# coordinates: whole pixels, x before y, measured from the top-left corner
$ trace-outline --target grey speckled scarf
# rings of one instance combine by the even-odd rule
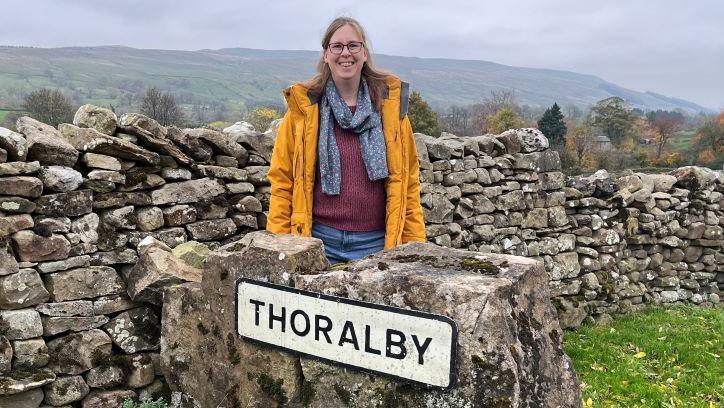
[[[386,149],[380,114],[373,108],[366,80],[362,77],[357,97],[357,105],[354,115],[340,95],[334,83],[331,79],[327,81],[322,99],[320,103],[320,121],[318,145],[318,159],[320,168],[322,192],[329,195],[336,195],[340,194],[341,176],[341,165],[340,154],[336,141],[334,126],[335,120],[343,129],[349,129],[359,136],[362,158],[365,164],[368,176],[371,181],[382,179],[388,176]]]

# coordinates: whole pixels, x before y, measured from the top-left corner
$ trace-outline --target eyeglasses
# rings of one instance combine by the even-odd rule
[[[331,53],[336,54],[341,54],[346,46],[348,51],[353,54],[360,52],[364,46],[362,42],[353,41],[346,44],[340,43],[330,43],[327,48]]]

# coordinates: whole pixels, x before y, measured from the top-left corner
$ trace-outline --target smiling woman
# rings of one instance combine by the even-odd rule
[[[420,201],[418,157],[407,112],[409,86],[398,78],[375,68],[365,32],[355,19],[341,17],[331,22],[323,38],[321,54],[316,75],[307,82],[294,85],[284,91],[288,108],[277,135],[268,178],[271,184],[271,197],[267,228],[271,232],[317,237],[324,242],[327,258],[333,263],[354,260],[409,241],[425,241],[425,229]]]

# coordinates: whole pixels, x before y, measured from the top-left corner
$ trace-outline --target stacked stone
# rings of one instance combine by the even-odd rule
[[[167,128],[140,114],[125,114],[119,119],[109,110],[87,105],[80,108],[71,124],[61,124],[57,129],[26,117],[18,120],[16,133],[0,127],[0,405],[25,406],[81,404],[88,407],[111,405],[130,396],[150,397],[164,392],[158,364],[159,332],[163,287],[182,281],[199,282],[206,253],[266,226],[270,191],[267,176],[277,122],[268,133],[258,133],[242,121],[224,130]],[[665,175],[625,174],[614,177],[602,171],[586,178],[564,179],[557,153],[549,149],[547,139],[535,129],[518,129],[499,134],[470,137],[414,135],[420,161],[421,198],[429,241],[443,246],[532,257],[542,261],[549,276],[550,291],[563,327],[574,327],[590,316],[599,321],[648,303],[689,302],[706,305],[717,304],[724,285],[724,258],[722,246],[724,175],[692,166]]]
[[[623,313],[643,307],[647,303],[689,302],[705,305],[719,304],[720,285],[723,280],[722,229],[724,218],[721,210],[724,179],[721,172],[695,167],[684,167],[667,174],[654,175],[628,172],[616,176],[600,171],[591,176],[568,179],[566,190],[567,208],[578,227],[574,230],[579,257],[581,290],[557,299],[562,325],[577,326],[589,315],[598,320],[609,321],[611,313]]]
[[[117,406],[128,397],[155,397],[168,391],[159,367],[161,302],[148,297],[147,283],[133,269],[139,264],[138,245],[148,236],[161,240],[156,245],[171,249],[188,240],[203,241],[213,248],[266,225],[263,209],[268,208],[269,187],[266,178],[273,140],[248,128],[231,128],[226,134],[208,129],[183,129],[164,127],[143,115],[127,114],[118,119],[112,111],[86,104],[76,113],[73,124],[61,124],[57,129],[24,116],[17,123],[18,133],[0,127],[0,277],[0,406],[64,406],[81,401],[83,407]]]
[[[571,231],[573,227],[565,208],[564,176],[560,171],[560,161],[556,152],[548,148],[548,140],[536,129],[519,129],[509,131],[497,136],[488,135],[463,138],[445,134],[439,139],[416,133],[416,143],[420,160],[421,197],[428,237],[433,243],[476,251],[501,253],[534,257],[543,261],[550,276],[552,296],[568,295],[580,289],[580,281],[576,280],[580,269],[576,252],[576,238]]]
[[[613,313],[624,313],[650,303],[690,302],[707,305],[719,303],[719,286],[724,282],[722,246],[722,173],[696,167],[682,168],[670,174],[651,175],[627,173],[614,177],[603,170],[587,177],[564,179],[557,154],[549,149],[546,138],[535,129],[517,129],[495,136],[460,137],[444,134],[438,139],[416,133],[417,148],[420,159],[421,196],[429,240],[440,245],[479,251],[529,256],[543,261],[550,278],[551,296],[559,311],[559,317],[564,327],[578,327],[586,317],[604,321]]]

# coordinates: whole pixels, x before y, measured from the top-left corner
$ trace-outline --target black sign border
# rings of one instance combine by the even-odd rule
[[[427,388],[446,390],[452,389],[456,384],[458,328],[454,320],[446,316],[434,314],[417,310],[405,309],[397,307],[324,294],[273,283],[241,277],[236,280],[235,293],[234,324],[237,335],[242,339],[253,344],[262,345],[297,355],[354,370],[390,378],[407,383],[423,386]],[[241,283],[246,283],[284,291],[305,296],[358,306],[440,321],[449,324],[452,329],[451,354],[449,382],[446,387],[438,386],[387,373],[332,360],[248,337],[239,333],[238,320],[239,307],[238,303],[239,287]]]

